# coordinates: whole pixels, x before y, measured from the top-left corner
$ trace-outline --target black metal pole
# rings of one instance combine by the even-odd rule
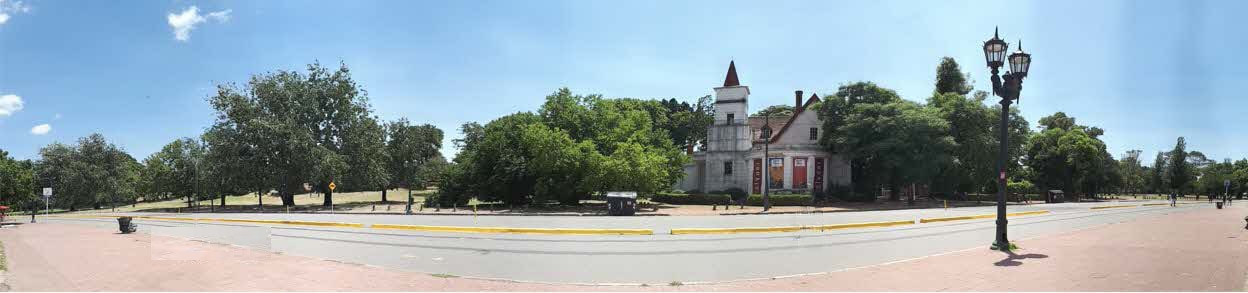
[[[1012,102],[1012,97],[1003,97],[1000,103],[1001,107],[1001,115],[999,127],[1000,133],[1000,144],[999,148],[997,206],[996,237],[993,247],[999,250],[1005,251],[1010,249],[1007,234],[1006,203],[1006,192],[1007,182],[1006,171],[1008,156],[1008,126],[1009,108]],[[1009,94],[1005,96],[1013,96]]]

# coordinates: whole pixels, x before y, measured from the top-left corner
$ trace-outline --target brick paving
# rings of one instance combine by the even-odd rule
[[[1031,239],[1015,239],[1022,248],[1014,256],[979,248],[907,261],[801,277],[702,285],[655,284],[647,287],[617,287],[533,284],[445,277],[273,253],[230,246],[143,234],[118,235],[115,231],[84,226],[40,223],[0,229],[10,271],[4,275],[8,286],[16,291],[428,291],[432,290],[467,291],[909,291],[1243,291],[1248,267],[1248,230],[1244,230],[1243,216],[1248,214],[1248,209],[1239,206],[1223,210],[1201,209]]]

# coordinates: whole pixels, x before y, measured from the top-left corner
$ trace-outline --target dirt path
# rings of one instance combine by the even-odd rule
[[[682,285],[657,284],[647,287],[597,287],[533,284],[443,277],[285,255],[230,246],[141,234],[118,235],[115,231],[82,226],[40,223],[0,229],[10,271],[5,274],[9,287],[17,291],[428,291],[432,290],[471,291],[517,290],[524,291],[906,291],[1243,291],[1248,267],[1248,230],[1244,230],[1243,216],[1248,213],[1242,206],[1225,210],[1201,209],[1039,238],[1015,240],[1023,249],[1012,256],[981,248],[889,264],[801,277],[707,285]]]

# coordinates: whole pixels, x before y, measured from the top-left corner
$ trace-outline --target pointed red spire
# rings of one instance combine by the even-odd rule
[[[735,67],[735,61],[730,61],[730,64],[725,81],[723,87],[735,86],[739,86],[740,84],[737,75]]]

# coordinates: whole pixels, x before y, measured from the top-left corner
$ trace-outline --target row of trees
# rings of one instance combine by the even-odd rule
[[[294,205],[293,194],[305,192],[305,183],[324,194],[324,205],[332,204],[332,191],[326,186],[333,181],[340,191],[383,190],[383,201],[387,199],[384,190],[400,187],[421,188],[438,175],[446,160],[439,155],[444,133],[432,125],[414,125],[405,119],[383,123],[374,117],[365,92],[352,79],[345,64],[333,71],[315,62],[307,67],[307,72],[283,71],[253,76],[246,86],[221,85],[209,100],[216,112],[216,122],[197,138],[180,138],[169,143],[140,163],[97,133],[84,137],[72,146],[54,143],[42,148],[37,162],[11,160],[5,152],[1,164],[0,195],[16,195],[24,198],[0,198],[5,203],[21,203],[33,200],[35,186],[53,187],[56,192],[53,204],[71,210],[86,206],[179,198],[186,198],[189,206],[194,201],[218,197],[225,206],[225,196],[251,193],[264,194],[276,189],[284,205]],[[262,195],[257,204],[264,204]]]
[[[1210,159],[1200,151],[1187,151],[1185,138],[1179,137],[1173,150],[1157,152],[1152,166],[1142,166],[1141,158],[1142,150],[1129,150],[1118,162],[1124,180],[1123,193],[1173,193],[1203,195],[1214,197],[1225,194],[1241,197],[1248,189],[1248,158],[1232,162],[1228,157],[1220,162]]]
[[[465,202],[473,197],[483,201],[499,201],[511,204],[558,202],[573,205],[595,193],[612,190],[625,190],[649,193],[667,190],[684,176],[682,168],[690,159],[683,151],[703,142],[707,127],[712,121],[710,96],[703,97],[695,104],[679,103],[674,100],[607,99],[597,95],[574,95],[566,87],[546,97],[546,101],[537,112],[520,112],[496,119],[484,125],[469,123],[462,126],[463,138],[454,142],[461,151],[443,174],[439,194],[431,199],[434,204],[448,205]]]

